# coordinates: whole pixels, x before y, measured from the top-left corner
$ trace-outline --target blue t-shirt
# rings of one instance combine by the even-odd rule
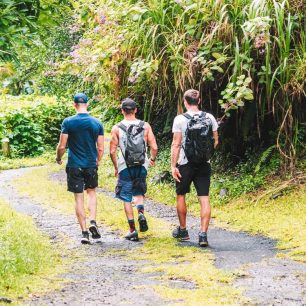
[[[99,120],[91,116],[87,113],[81,113],[74,116],[69,117],[65,119],[62,124],[61,132],[64,134],[68,134],[68,160],[67,167],[76,168],[92,168],[96,167],[97,153],[97,147],[96,143],[99,135],[104,135],[104,131],[103,126]]]

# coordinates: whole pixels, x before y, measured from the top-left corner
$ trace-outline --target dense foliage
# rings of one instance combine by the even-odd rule
[[[106,0],[72,1],[73,12],[63,18],[61,23],[45,42],[49,46],[41,54],[35,45],[18,53],[22,61],[21,72],[16,78],[38,93],[70,96],[73,92],[83,90],[92,97],[92,101],[103,113],[108,121],[118,117],[117,106],[120,99],[127,96],[133,96],[140,104],[140,116],[152,122],[160,137],[169,137],[173,117],[182,110],[182,92],[191,87],[201,90],[203,107],[219,118],[223,152],[231,157],[240,159],[252,150],[265,149],[275,145],[281,153],[285,166],[294,167],[298,153],[302,151],[305,132],[304,120],[306,65],[305,13],[303,9],[303,0],[272,1],[262,0],[223,0],[219,1],[185,0],[124,0],[116,1]]]
[[[51,148],[54,149],[59,137],[61,123],[65,117],[72,114],[73,108],[65,102],[57,103],[54,99],[39,97],[35,99],[31,98],[24,99],[24,98],[7,97],[0,101],[0,114],[1,118],[0,127],[0,138],[7,137],[10,139],[11,149],[11,153],[13,157],[19,157],[40,155],[45,151]],[[3,109],[5,105],[7,109]]]

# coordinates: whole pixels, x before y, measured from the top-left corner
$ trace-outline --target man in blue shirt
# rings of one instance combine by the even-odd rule
[[[86,225],[86,215],[84,207],[84,190],[86,190],[89,198],[90,224],[89,229],[93,239],[97,239],[101,238],[96,222],[96,210],[97,206],[96,189],[98,185],[98,167],[103,155],[104,149],[104,131],[103,126],[99,120],[89,115],[88,110],[88,98],[84,93],[79,93],[74,96],[74,104],[77,114],[63,120],[59,143],[57,147],[57,154],[56,161],[59,165],[63,163],[62,158],[65,152],[66,146],[68,143],[68,160],[66,168],[67,177],[68,191],[73,192],[75,197],[75,207],[76,213],[82,232],[82,237],[81,242],[84,244],[90,244],[89,235]]]

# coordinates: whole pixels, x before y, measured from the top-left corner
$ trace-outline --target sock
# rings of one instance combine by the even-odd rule
[[[88,234],[88,233],[87,229],[86,231],[82,231],[82,234]]]
[[[137,207],[138,213],[140,213],[144,214],[144,205],[142,204],[138,204]]]
[[[130,232],[133,232],[135,229],[135,224],[134,219],[132,219],[128,220],[128,221],[130,229]]]
[[[91,220],[90,223],[91,224],[96,225],[96,221],[95,220]]]

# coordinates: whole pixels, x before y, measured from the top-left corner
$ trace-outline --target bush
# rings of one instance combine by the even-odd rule
[[[0,110],[2,110],[2,118],[0,126],[0,137],[9,137],[11,145],[11,153],[13,157],[38,156],[48,149],[55,147],[60,133],[60,128],[62,120],[73,113],[73,109],[69,107],[66,102],[57,103],[55,100],[47,97],[38,101],[30,97],[26,101],[20,102],[20,98],[16,98],[16,104],[11,97],[7,106],[7,110],[0,106]]]

